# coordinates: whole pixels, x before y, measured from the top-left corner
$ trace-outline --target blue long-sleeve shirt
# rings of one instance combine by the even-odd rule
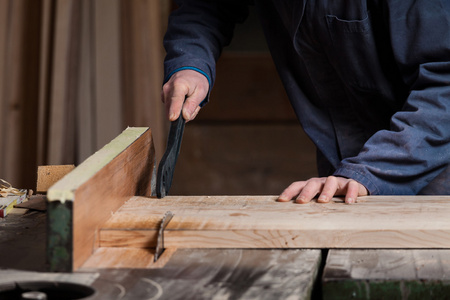
[[[366,187],[370,194],[450,194],[450,0],[369,0],[341,1],[319,0],[254,0],[273,59],[296,114],[305,131],[317,146],[319,175],[326,176],[331,174],[355,179]],[[215,63],[224,47],[231,39],[235,23],[244,20],[248,9],[245,1],[216,1],[186,0],[179,2],[179,9],[172,14],[164,43],[167,53],[165,64],[166,76],[183,67],[195,68],[202,71],[209,79],[212,87],[215,79]]]

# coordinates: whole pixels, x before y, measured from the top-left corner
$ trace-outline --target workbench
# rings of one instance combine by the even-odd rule
[[[0,286],[12,281],[42,281],[75,283],[92,287],[97,293],[85,299],[247,299],[320,299],[323,295],[323,299],[448,299],[450,295],[450,250],[402,250],[398,249],[380,250],[366,250],[270,249],[181,249],[176,251],[168,263],[161,269],[95,269],[64,273],[49,272],[45,257],[46,212],[30,211],[24,215],[10,215],[0,221]]]
[[[102,221],[101,212],[96,212],[94,219],[102,223],[91,236],[80,213],[87,214],[85,199],[97,193],[104,193],[101,186],[93,191],[80,185],[76,189],[70,188],[70,197],[61,192],[67,185],[63,182],[55,187],[60,199],[62,194],[65,201],[49,201],[47,211],[30,211],[22,215],[11,214],[0,221],[0,292],[15,282],[27,288],[35,281],[68,291],[86,293],[77,299],[445,299],[450,298],[450,254],[446,219],[433,220],[421,231],[403,232],[403,224],[407,218],[394,222],[396,230],[382,230],[373,238],[363,215],[354,225],[355,229],[342,227],[344,234],[334,241],[342,247],[333,246],[329,239],[314,238],[318,233],[302,236],[307,228],[300,228],[283,235],[283,241],[292,235],[299,236],[280,248],[278,231],[271,231],[262,225],[257,233],[265,238],[242,239],[242,234],[252,226],[259,226],[257,222],[243,221],[256,207],[248,204],[254,201],[261,201],[262,205],[271,205],[272,197],[212,197],[218,205],[229,213],[229,217],[237,219],[230,231],[223,231],[220,248],[208,247],[208,234],[230,228],[226,218],[214,217],[217,211],[208,206],[208,196],[199,201],[203,207],[194,209],[194,213],[172,204],[199,200],[192,197],[157,199],[150,195],[139,196],[152,191],[139,183],[140,191],[133,187],[133,197],[124,199],[117,209],[102,208],[108,221]],[[374,205],[369,197],[366,203],[358,203],[353,206],[345,205],[338,198],[326,206],[313,202],[307,207],[284,202],[282,209],[275,204],[274,216],[288,205],[294,205],[289,209],[299,214],[305,209],[305,221],[312,211],[316,219],[326,216],[331,220],[339,220],[339,216],[352,215],[363,207]],[[145,240],[154,235],[149,229],[137,228],[135,224],[151,223],[169,207],[176,215],[167,228],[166,250],[157,262],[151,263],[154,252],[151,240]],[[407,212],[418,223],[422,222],[422,212],[430,212],[438,217],[447,209],[446,198],[430,198],[431,206],[422,206],[418,200]],[[205,217],[202,222],[206,235],[183,230],[192,223],[194,214]],[[147,176],[153,167],[151,160],[149,164],[141,163],[139,174]],[[149,152],[144,143],[139,145],[137,152],[147,157]],[[192,240],[192,232],[201,237],[197,242],[185,243]],[[393,212],[403,201],[394,202],[390,207]],[[333,227],[325,224],[322,229],[332,234]],[[61,212],[57,227],[54,218],[56,212]],[[391,212],[380,212],[388,220]],[[130,254],[136,254],[140,261],[134,261]],[[269,243],[265,249],[260,245],[263,241]],[[120,165],[131,160],[127,155]],[[107,205],[117,200],[108,197]],[[119,200],[121,191],[113,191]],[[288,221],[290,213],[281,213]],[[427,249],[413,249],[414,244]],[[377,249],[377,244],[390,249]],[[215,219],[220,219],[219,225],[213,224]],[[106,179],[114,183],[114,176]],[[287,226],[280,220],[278,226]],[[232,238],[237,231],[239,239]],[[301,247],[306,241],[310,247]],[[147,255],[149,262],[141,260]],[[428,233],[437,238],[427,238]],[[402,244],[409,249],[400,249]],[[126,223],[126,228],[119,228]]]

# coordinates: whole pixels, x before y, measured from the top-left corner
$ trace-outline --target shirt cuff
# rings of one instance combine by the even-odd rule
[[[341,166],[334,172],[333,176],[338,176],[347,178],[352,179],[358,182],[364,186],[368,190],[368,194],[371,195],[379,195],[383,193],[380,190],[367,175],[361,172],[361,170],[352,168],[350,167],[345,167]]]

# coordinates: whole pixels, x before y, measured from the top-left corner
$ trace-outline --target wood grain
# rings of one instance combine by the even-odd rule
[[[154,169],[154,150],[151,132],[148,128],[128,128],[119,136],[50,188],[47,195],[50,203],[59,201],[63,204],[67,202],[72,203],[73,233],[73,269],[78,269],[97,247],[96,237],[99,226],[105,222],[112,214],[116,210],[133,195],[142,195],[150,196]],[[49,210],[54,206],[50,205]],[[70,253],[72,249],[68,249]]]
[[[75,165],[48,165],[46,166],[38,166],[37,178],[36,191],[39,192],[46,192],[50,187],[75,168]]]
[[[96,249],[94,253],[88,259],[81,268],[83,269],[100,268],[148,268],[153,265],[154,255],[154,249],[138,248],[122,248],[118,247],[114,248],[101,247],[101,248]]]
[[[161,219],[164,213],[169,210],[174,213],[174,217],[165,230],[165,247],[190,248],[450,248],[450,204],[448,196],[374,196],[362,197],[356,205],[345,205],[341,199],[336,198],[329,204],[320,204],[313,202],[304,205],[276,202],[276,196],[197,196],[185,197],[169,196],[160,201],[150,198],[134,197],[125,203],[121,208],[103,227],[100,233],[100,244],[105,243],[109,246],[142,245],[150,245],[155,243],[155,220]]]

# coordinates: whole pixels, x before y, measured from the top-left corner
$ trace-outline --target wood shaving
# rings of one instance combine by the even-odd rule
[[[12,185],[10,183],[3,179],[0,179],[0,197],[6,197],[9,195],[19,195],[17,196],[23,195],[26,193],[22,191],[21,191],[16,188],[12,187]]]

